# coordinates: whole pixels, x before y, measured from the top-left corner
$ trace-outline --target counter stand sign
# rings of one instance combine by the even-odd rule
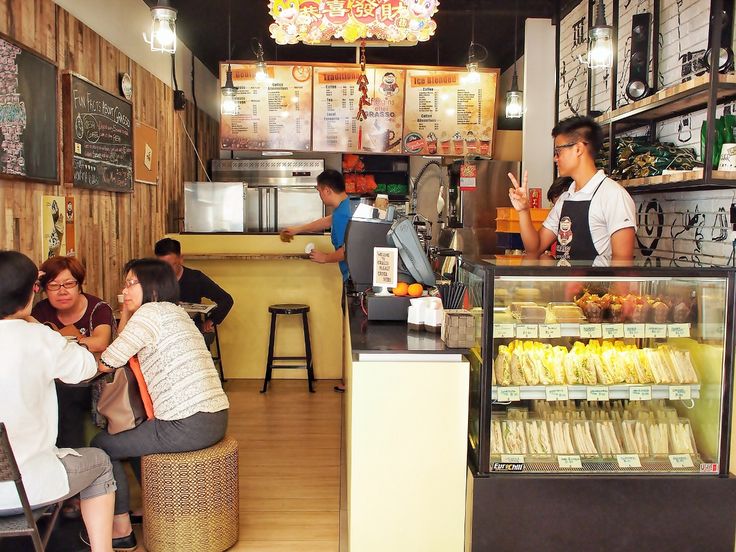
[[[375,247],[373,261],[373,287],[381,287],[381,291],[375,295],[382,296],[389,296],[388,288],[396,287],[397,283],[398,261],[398,249],[394,248],[389,248]]]

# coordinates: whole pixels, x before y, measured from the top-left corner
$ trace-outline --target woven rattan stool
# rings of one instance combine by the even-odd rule
[[[142,484],[144,520],[143,530],[145,547],[148,552],[221,552],[233,546],[238,538],[239,518],[238,465],[238,442],[228,436],[211,447],[193,452],[149,455],[142,458],[143,479]]]

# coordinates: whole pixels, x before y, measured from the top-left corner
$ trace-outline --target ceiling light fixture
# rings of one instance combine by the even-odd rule
[[[488,54],[487,50],[483,45],[475,43],[474,39],[475,23],[475,13],[474,10],[472,14],[471,31],[471,41],[468,50],[468,56],[466,65],[467,73],[463,78],[463,82],[473,84],[477,84],[481,81],[479,70],[480,64],[486,59]],[[478,55],[477,51],[480,51],[480,55]]]
[[[255,77],[256,81],[263,83],[267,82],[269,79],[267,69],[267,65],[264,59],[264,51],[261,43],[255,38],[251,38],[251,48],[257,59]]]
[[[597,5],[597,12],[595,25],[589,31],[588,53],[586,58],[580,58],[581,62],[587,65],[590,69],[611,68],[613,63],[613,27],[606,24],[605,15],[605,8],[603,0],[598,0]]]
[[[171,7],[169,0],[158,0],[157,5],[151,9],[152,23],[150,40],[143,32],[144,41],[149,45],[152,52],[175,53],[177,44],[176,25],[177,10]]]
[[[225,85],[221,89],[221,115],[237,115],[239,111],[239,105],[236,99],[237,90],[233,83],[231,66],[228,62]],[[231,38],[231,4],[230,0],[228,2],[228,60],[232,57]]]
[[[517,33],[517,23],[518,11],[515,3],[514,34],[514,72],[512,78],[512,83],[510,88],[506,94],[506,109],[505,111],[507,119],[522,118],[524,109],[523,106],[523,94],[518,85],[517,64],[517,46],[518,42]]]

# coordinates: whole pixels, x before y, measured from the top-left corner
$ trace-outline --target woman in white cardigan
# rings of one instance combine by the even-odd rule
[[[58,412],[55,379],[74,384],[94,376],[97,371],[97,364],[93,355],[84,347],[68,341],[58,333],[30,318],[34,289],[38,274],[37,268],[28,257],[16,251],[0,251],[0,350],[4,354],[0,368],[0,388],[2,392],[0,403],[0,422],[4,422],[13,452],[21,473],[30,504],[36,508],[80,493],[82,516],[88,531],[93,552],[111,552],[113,507],[116,486],[109,457],[98,448],[56,449]],[[21,513],[22,509],[14,482],[0,483],[0,516]]]
[[[123,292],[124,300],[117,337],[101,356],[101,363],[105,369],[115,369],[124,365],[132,356],[137,355],[145,382],[153,404],[154,418],[131,430],[113,435],[103,432],[94,437],[93,444],[109,453],[118,486],[112,537],[134,537],[129,514],[129,496],[126,476],[121,461],[129,459],[136,473],[140,474],[140,457],[147,454],[195,451],[210,446],[223,439],[227,425],[229,402],[223,390],[210,353],[199,330],[185,311],[177,305],[179,298],[178,282],[170,265],[157,259],[138,259],[127,264]]]

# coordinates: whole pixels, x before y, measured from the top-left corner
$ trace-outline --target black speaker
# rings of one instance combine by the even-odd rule
[[[633,15],[632,22],[631,44],[630,75],[625,92],[628,98],[632,100],[638,100],[644,98],[652,92],[648,82],[649,57],[650,35],[650,30],[652,15],[647,12]]]
[[[720,46],[718,60],[718,72],[724,73],[734,69],[734,54],[731,47],[733,32],[733,15],[732,11],[724,10],[722,16],[722,23],[720,35]],[[709,71],[711,67],[711,52],[709,48],[703,56],[702,63]],[[711,16],[710,25],[713,25],[714,16]]]

